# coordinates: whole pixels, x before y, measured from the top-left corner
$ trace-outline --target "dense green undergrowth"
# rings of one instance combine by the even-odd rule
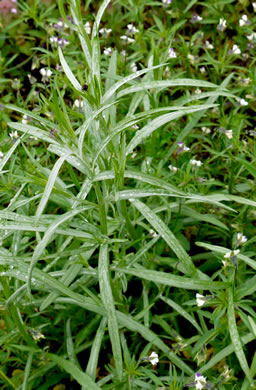
[[[255,340],[256,336],[255,293],[256,288],[255,235],[255,160],[255,40],[256,4],[245,1],[170,1],[130,0],[83,2],[73,0],[17,2],[2,0],[0,4],[1,28],[0,90],[1,94],[0,209],[0,346],[0,383],[2,389],[62,390],[67,389],[118,389],[122,390],[151,389],[254,389],[256,370]]]

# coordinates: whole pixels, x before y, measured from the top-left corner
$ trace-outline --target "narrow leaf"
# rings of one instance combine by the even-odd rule
[[[253,383],[253,379],[250,371],[242,345],[237,327],[235,316],[234,305],[233,297],[233,293],[231,288],[229,288],[228,293],[229,293],[228,306],[228,317],[229,331],[232,343],[233,344],[235,353],[239,361],[240,365],[246,376],[251,384]]]
[[[102,301],[107,312],[108,320],[108,324],[109,334],[111,342],[115,363],[118,375],[121,380],[122,376],[122,356],[121,347],[118,324],[112,291],[110,281],[110,275],[108,253],[108,245],[102,245],[100,249],[98,269],[99,277],[100,293]]]
[[[132,203],[141,213],[144,217],[152,226],[157,233],[159,233],[164,240],[170,247],[176,255],[180,261],[184,263],[185,268],[187,272],[186,273],[190,275],[195,273],[196,269],[190,257],[183,248],[178,240],[162,220],[147,206],[138,200],[132,199]]]

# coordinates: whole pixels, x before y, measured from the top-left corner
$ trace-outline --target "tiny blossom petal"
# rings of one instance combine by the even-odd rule
[[[220,17],[219,23],[217,27],[218,30],[223,32],[226,28],[227,27],[227,23],[225,19],[221,18]]]
[[[170,170],[171,171],[175,173],[178,171],[178,168],[174,166],[170,165],[168,165],[168,167]]]
[[[16,12],[18,12],[16,8],[11,8],[11,13],[16,14],[18,13]]]
[[[200,390],[204,389],[207,382],[206,377],[203,376],[199,373],[198,372],[195,376],[195,386],[196,390]]]
[[[171,46],[168,51],[168,58],[177,58],[177,54],[173,48]]]
[[[50,40],[51,44],[56,45],[57,45],[58,41],[58,37],[56,36],[52,36],[54,37],[50,37]]]
[[[247,241],[247,237],[243,235],[243,234],[239,232],[238,234],[237,232],[237,243],[236,241],[235,246],[238,246],[246,242]]]
[[[203,91],[199,88],[198,87],[195,91],[195,94],[201,94],[202,92]]]
[[[242,106],[247,106],[248,104],[248,103],[245,99],[241,98],[243,99],[239,99],[239,104]]]
[[[200,58],[197,56],[193,56],[195,55],[188,54],[187,57],[192,65],[194,65],[199,62]]]
[[[191,19],[191,23],[195,23],[201,21],[203,18],[196,14],[193,14]]]
[[[231,259],[232,256],[237,256],[240,252],[240,251],[238,248],[237,250],[231,251],[226,253],[224,256],[225,259]]]
[[[123,35],[119,38],[122,40],[126,43],[131,43],[135,42],[135,39],[129,37],[125,35]]]
[[[91,27],[89,22],[86,22],[84,26],[85,30],[88,35],[91,34]]]
[[[183,142],[178,142],[178,148],[177,153],[186,152],[190,150],[190,148],[186,146]]]
[[[194,166],[195,166],[199,167],[203,165],[203,164],[200,160],[192,159],[191,158],[190,163]]]
[[[204,46],[207,50],[208,49],[210,50],[214,49],[214,47],[207,39]]]
[[[202,74],[206,73],[206,68],[203,66],[199,68],[200,73]]]
[[[127,32],[129,35],[133,35],[139,32],[139,30],[131,23],[132,24],[128,24],[127,27]]]
[[[256,40],[256,34],[254,31],[251,35],[247,35],[247,39],[250,41],[252,41]]]
[[[105,55],[110,56],[111,56],[112,52],[113,54],[113,49],[110,47],[106,48],[105,48],[103,52]]]
[[[103,28],[102,27],[99,31],[99,32],[105,39],[112,31],[112,29]]]
[[[163,6],[166,7],[173,2],[171,1],[173,0],[162,0]]]
[[[202,129],[201,129],[204,134],[208,134],[211,133],[211,132],[210,128],[208,128],[204,126],[203,125]]]
[[[204,296],[198,293],[196,294],[196,298],[197,306],[199,307],[203,306],[206,300]]]
[[[52,74],[52,71],[50,69],[46,68],[41,68],[39,72],[40,72],[42,76],[42,80],[43,82],[47,82],[49,81]]]
[[[241,51],[239,47],[237,46],[239,45],[234,44],[231,50],[230,49],[230,54],[234,54],[237,55],[241,54]]]
[[[159,235],[152,229],[150,229],[149,233],[151,238],[155,238]]]
[[[134,73],[138,70],[137,69],[136,63],[132,63],[130,66],[131,71]]]
[[[156,352],[152,352],[150,356],[149,355],[149,360],[153,367],[155,365],[159,362],[158,354]]]
[[[248,20],[248,16],[245,14],[240,18],[239,23],[240,27],[244,26],[245,25],[251,24],[252,23]]]
[[[74,102],[74,105],[78,108],[83,108],[83,100],[76,99]]]
[[[9,133],[10,138],[15,139],[19,138],[18,137],[18,135],[17,131],[16,131]]]

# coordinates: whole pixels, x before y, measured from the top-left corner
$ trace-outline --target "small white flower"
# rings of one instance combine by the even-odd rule
[[[237,234],[237,241],[236,246],[246,242],[247,241],[247,237],[245,236],[240,232],[238,233]]]
[[[210,50],[214,49],[214,47],[207,39],[204,46],[207,50],[208,49]]]
[[[122,50],[121,53],[122,56],[125,57],[127,56],[127,54],[126,50]]]
[[[106,48],[105,48],[103,52],[105,55],[110,56],[111,56],[112,52],[113,54],[113,49],[110,47]]]
[[[230,52],[232,54],[238,55],[241,54],[241,51],[239,47],[235,44],[234,44]]]
[[[22,123],[25,124],[29,123],[28,122],[28,116],[25,114],[24,114],[22,119]]]
[[[77,99],[74,101],[74,105],[78,108],[80,109],[83,108],[83,100]]]
[[[203,126],[202,128],[202,132],[205,134],[207,134],[211,133],[211,132],[210,128]]]
[[[247,15],[245,14],[240,18],[239,23],[240,27],[245,26],[243,25],[247,25],[251,23],[248,19]]]
[[[130,66],[131,71],[134,73],[138,70],[137,69],[136,63],[132,63]]]
[[[139,32],[139,30],[131,23],[132,24],[128,24],[127,27],[127,32],[129,35],[133,35]]]
[[[242,106],[247,106],[248,104],[248,102],[244,99],[242,98],[238,100],[239,104]]]
[[[123,35],[119,38],[122,40],[126,43],[131,43],[135,42],[135,39],[129,37],[125,35]]]
[[[227,23],[225,19],[224,18],[220,18],[219,23],[217,27],[218,30],[220,31],[224,31],[226,29],[227,25]]]
[[[152,229],[150,229],[149,233],[151,238],[155,238],[159,235]]]
[[[200,73],[202,74],[206,73],[206,68],[203,66],[199,68]]]
[[[231,251],[226,253],[224,256],[225,259],[231,259],[232,256],[237,256],[240,252],[240,251],[238,248],[237,250]]]
[[[162,0],[163,6],[166,7],[173,2],[171,1],[173,0]]]
[[[233,132],[232,130],[228,130],[222,127],[219,127],[218,129],[221,133],[225,134],[227,138],[232,139],[233,137]]]
[[[131,126],[133,127],[131,128],[135,128],[133,129],[137,130],[139,129],[139,126],[136,124],[135,124]]]
[[[16,12],[18,12],[16,8],[11,8],[11,13],[16,14],[18,13]]]
[[[195,376],[195,386],[196,390],[200,390],[204,389],[207,382],[206,377],[203,376],[199,373],[198,372]]]
[[[195,55],[188,54],[187,57],[192,65],[194,65],[199,62],[200,58],[197,56],[193,56]]]
[[[153,367],[155,365],[159,362],[158,354],[156,352],[152,352],[150,356],[149,355],[149,360]]]
[[[195,94],[201,94],[202,92],[203,91],[199,88],[198,87],[195,91]]]
[[[206,301],[206,298],[202,295],[198,293],[196,294],[196,298],[197,306],[199,307],[203,306]]]
[[[183,142],[178,142],[178,148],[177,153],[185,152],[190,151],[190,148],[186,146]]]
[[[191,20],[192,23],[195,23],[201,21],[203,18],[196,14],[193,14]]]
[[[9,133],[10,138],[15,139],[19,138],[18,137],[18,134],[16,130],[13,132]]]
[[[232,139],[233,137],[233,131],[231,130],[226,130],[225,135],[228,137],[226,138]]]
[[[194,166],[195,166],[199,167],[203,165],[203,164],[200,160],[192,159],[191,158],[190,163]]]
[[[247,39],[250,41],[255,41],[256,39],[256,32],[254,32],[250,35],[247,35]]]
[[[57,46],[58,41],[58,37],[56,36],[52,36],[54,37],[50,37],[50,41],[53,46]]]
[[[247,86],[250,82],[252,80],[249,78],[244,78],[240,76],[238,79],[240,84],[243,85]]]
[[[41,68],[40,71],[39,71],[42,76],[42,80],[43,82],[47,82],[49,81],[52,74],[52,71],[48,68]]]
[[[0,152],[0,160],[3,159],[4,155],[1,150]]]
[[[112,29],[102,28],[99,30],[99,33],[104,37],[102,38],[106,38],[112,31]]]
[[[134,159],[136,157],[137,153],[135,152],[134,151],[131,155],[131,158]]]
[[[88,35],[91,34],[91,27],[89,22],[86,22],[84,26],[85,30]]]
[[[68,45],[69,43],[70,42],[66,39],[59,38],[58,40],[58,44],[60,47],[64,47]]]
[[[177,58],[177,54],[173,48],[171,46],[168,51],[168,58]]]
[[[170,170],[171,171],[175,173],[178,171],[178,168],[174,166],[170,165],[168,167]]]

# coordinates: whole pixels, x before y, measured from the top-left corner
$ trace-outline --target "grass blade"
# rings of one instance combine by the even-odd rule
[[[88,389],[93,390],[100,390],[100,389],[91,378],[87,374],[82,372],[75,364],[69,361],[62,357],[49,353],[47,356],[53,361],[63,368],[63,370],[70,374],[72,378],[73,378],[82,386],[87,386]]]
[[[107,325],[107,319],[106,317],[102,318],[102,319],[97,331],[97,332],[92,345],[89,359],[86,370],[86,374],[88,374],[94,381],[96,378],[96,371],[98,364],[98,360],[101,346],[103,337],[105,332],[105,329]]]
[[[109,334],[111,342],[113,354],[118,375],[121,380],[122,376],[122,356],[121,347],[118,324],[112,291],[110,281],[109,268],[108,249],[108,245],[102,245],[100,249],[98,270],[99,276],[100,293],[102,301],[107,312],[108,318],[108,324]]]
[[[244,372],[250,383],[251,384],[253,383],[253,379],[250,371],[242,345],[237,327],[234,306],[233,293],[231,288],[229,288],[228,293],[228,315],[229,331],[232,343],[234,347],[234,350],[241,367]]]
[[[214,282],[210,280],[209,281],[205,280],[197,280],[193,278],[189,278],[182,276],[174,275],[163,272],[151,270],[148,270],[144,268],[128,269],[124,268],[117,267],[114,269],[118,272],[136,276],[137,278],[148,280],[157,283],[170,286],[175,287],[186,289],[199,290],[217,290],[227,288],[230,284],[226,282]]]
[[[73,73],[66,61],[64,57],[61,49],[59,45],[58,50],[58,52],[61,64],[64,71],[68,79],[75,89],[79,91],[80,92],[82,91],[82,87],[81,85],[76,78]]]

